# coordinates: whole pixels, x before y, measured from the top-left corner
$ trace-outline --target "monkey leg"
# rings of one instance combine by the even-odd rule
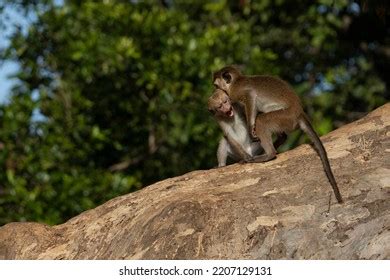
[[[282,145],[283,145],[287,138],[287,134],[283,132],[281,133],[279,133],[275,142],[274,143],[274,148],[277,149]]]
[[[265,162],[271,160],[275,158],[277,153],[272,142],[272,133],[269,131],[258,131],[257,129],[256,133],[260,139],[261,144],[265,152],[264,154],[257,156],[253,158],[252,162]]]
[[[265,162],[271,160],[275,158],[277,153],[276,148],[283,144],[287,136],[284,131],[291,131],[294,127],[294,121],[295,117],[289,108],[286,109],[274,111],[257,115],[256,123],[256,134],[260,140],[262,146],[265,152],[265,153],[259,156],[254,157],[253,162]],[[279,134],[274,146],[272,139],[272,133],[277,133]]]

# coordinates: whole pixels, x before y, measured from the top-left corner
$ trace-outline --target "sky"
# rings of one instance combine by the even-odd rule
[[[9,78],[7,77],[11,74],[16,72],[18,68],[17,64],[15,63],[2,63],[0,67],[0,103],[5,103],[8,99],[9,93],[12,87],[16,82],[16,81]]]
[[[22,26],[22,30],[26,31],[29,24],[30,20],[19,13],[15,8],[7,7],[5,11],[5,15],[1,16],[0,20],[3,20],[6,25],[6,30],[0,30],[0,49],[5,47],[9,45],[9,37],[12,32],[12,26],[17,24]],[[18,65],[14,62],[0,62],[0,103],[4,103],[7,102],[12,86],[16,84],[17,80],[7,77],[13,74],[18,70]]]
[[[0,30],[0,49],[5,47],[9,45],[9,36],[12,34],[13,28],[16,24],[22,28],[22,32],[27,32],[29,24],[34,21],[34,17],[32,13],[31,13],[26,16],[16,9],[15,6],[7,5],[3,13],[0,17],[0,21],[4,21],[6,28],[5,30]],[[17,79],[11,79],[9,76],[17,72],[18,68],[18,64],[14,62],[0,62],[0,104],[5,102],[9,99],[10,91],[13,85],[17,83]],[[54,0],[54,5],[58,6],[62,6],[64,1],[62,0]]]

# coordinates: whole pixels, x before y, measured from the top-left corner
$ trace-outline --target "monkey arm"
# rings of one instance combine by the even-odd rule
[[[252,156],[247,153],[239,142],[238,142],[232,137],[228,135],[225,135],[225,137],[230,145],[232,150],[238,157],[247,162],[252,160],[253,159]]]
[[[250,134],[253,139],[257,139],[255,125],[257,113],[256,102],[256,94],[254,91],[250,91],[246,93],[246,95],[245,110]]]
[[[218,167],[221,167],[226,166],[226,163],[228,155],[229,144],[224,136],[222,138],[219,143],[217,153]]]

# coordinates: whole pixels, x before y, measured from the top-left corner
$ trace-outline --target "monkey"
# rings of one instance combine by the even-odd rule
[[[224,91],[216,89],[208,101],[208,110],[213,114],[224,134],[223,138],[220,140],[217,151],[218,167],[226,166],[226,163],[228,156],[236,161],[241,160],[245,162],[252,161],[254,156],[263,152],[259,141],[252,141],[252,140],[249,134],[248,127],[244,118],[242,110],[239,104],[232,105],[228,96]]]
[[[338,203],[342,203],[343,201],[338,187],[330,166],[326,151],[319,137],[313,128],[307,116],[303,110],[300,100],[290,85],[285,81],[277,77],[264,75],[249,76],[243,75],[238,67],[234,66],[226,66],[213,74],[213,83],[215,87],[226,92],[233,104],[238,103],[243,105],[247,120],[251,137],[260,139],[261,144],[265,152],[264,154],[256,156],[247,162],[265,162],[276,158],[276,150],[272,142],[272,135],[275,133],[288,133],[298,128],[302,130],[308,135],[319,155],[328,179],[332,187]]]
[[[249,134],[248,128],[241,105],[237,104],[231,104],[229,97],[223,90],[216,89],[208,101],[208,109],[214,116],[224,133],[224,137],[220,140],[217,151],[218,167],[226,166],[227,158],[229,157],[236,161],[248,162],[253,160],[255,156],[263,152],[261,144],[257,141],[252,141]],[[287,137],[287,134],[280,134],[274,145],[276,148],[283,144]]]

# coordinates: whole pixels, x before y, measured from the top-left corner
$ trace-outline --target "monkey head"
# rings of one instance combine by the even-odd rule
[[[216,89],[211,96],[208,101],[208,110],[213,114],[218,117],[228,118],[232,118],[234,115],[234,111],[229,97],[224,91],[220,89]]]
[[[240,76],[242,75],[240,69],[236,66],[230,65],[232,66],[227,66],[213,73],[213,84],[215,88],[220,89],[224,91],[229,94],[230,87],[233,82]]]

